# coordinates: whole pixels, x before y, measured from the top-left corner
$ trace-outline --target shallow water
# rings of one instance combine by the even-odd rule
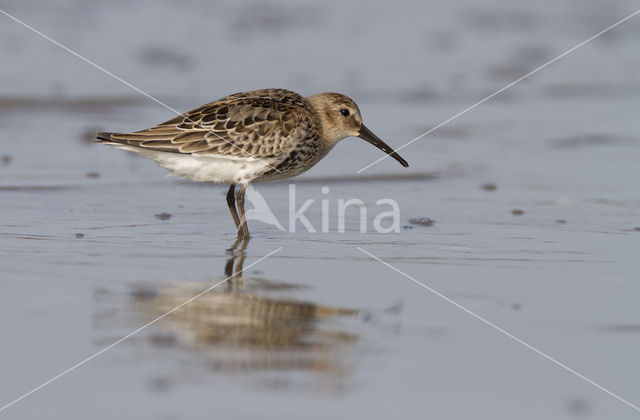
[[[358,175],[354,172],[380,157],[380,152],[359,139],[347,139],[313,169],[296,180],[296,205],[314,199],[305,216],[320,231],[323,199],[329,202],[329,233],[308,233],[300,223],[292,233],[253,220],[248,248],[231,250],[235,237],[224,200],[225,188],[164,178],[164,171],[148,161],[91,142],[95,130],[137,130],[172,117],[172,113],[4,17],[0,30],[0,156],[0,256],[1,406],[9,402],[214,285],[212,290],[0,413],[0,418],[114,418],[159,419],[190,418],[428,418],[636,418],[639,413],[358,250],[358,246],[632,403],[640,403],[639,364],[640,181],[637,96],[640,90],[637,17],[402,150],[411,167],[406,170],[389,158]],[[280,85],[308,95],[329,89],[348,93],[358,102],[368,126],[393,147],[401,145],[634,11],[636,2],[503,2],[407,2],[400,7],[384,3],[240,2],[89,3],[7,2],[2,8],[181,111],[236,91]],[[256,185],[278,220],[288,229],[289,191],[286,182]],[[371,230],[381,197],[399,202],[401,232],[382,234]],[[339,232],[337,201],[358,197],[368,206],[368,233],[361,233],[356,209],[349,209],[345,233]],[[414,218],[431,218],[432,226],[411,224]]]

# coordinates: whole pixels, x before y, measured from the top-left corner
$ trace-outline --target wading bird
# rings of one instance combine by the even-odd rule
[[[230,184],[226,199],[240,238],[249,239],[249,232],[245,217],[245,191],[249,183],[288,178],[301,174],[316,164],[341,140],[348,137],[360,137],[390,155],[407,168],[408,163],[363,124],[359,109],[353,100],[343,94],[323,93],[305,98],[294,92],[283,89],[265,89],[234,94],[204,105],[170,120],[147,129],[131,133],[116,133],[104,132],[96,134],[99,142],[149,158],[176,175],[196,181]]]

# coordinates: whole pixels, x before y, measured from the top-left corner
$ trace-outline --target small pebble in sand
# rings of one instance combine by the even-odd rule
[[[568,411],[574,415],[582,417],[588,415],[592,410],[592,405],[589,400],[581,398],[573,398],[566,402],[568,403],[566,405]]]
[[[404,225],[403,224],[402,229],[407,230],[413,229],[413,226],[408,225]]]
[[[84,234],[82,233],[76,233],[75,236],[76,238],[80,239],[84,237]]]
[[[7,165],[10,163],[11,163],[12,157],[9,155],[2,155],[1,160],[2,164]]]
[[[100,176],[101,175],[97,172],[88,172],[86,175],[87,178],[99,178]]]
[[[523,215],[524,213],[525,212],[521,209],[513,209],[512,212],[513,215]]]
[[[428,226],[432,226],[435,222],[436,221],[426,217],[423,217],[419,218],[414,218],[409,220],[410,223],[415,225]]]
[[[497,185],[492,183],[487,183],[482,185],[482,189],[486,191],[493,191],[497,190]]]
[[[177,338],[174,334],[168,333],[157,333],[150,336],[149,338],[152,344],[158,346],[174,346],[177,342]]]
[[[566,220],[562,219],[558,219],[554,222],[557,224],[565,224],[566,222]]]
[[[166,392],[170,389],[171,385],[171,381],[169,378],[165,377],[156,377],[151,380],[149,385],[151,389],[152,390],[156,392]]]
[[[172,216],[172,214],[165,212],[161,212],[163,213],[156,214],[154,215],[157,219],[162,220],[169,220]]]
[[[154,289],[139,287],[132,290],[130,294],[133,299],[137,301],[141,301],[150,300],[155,298],[159,295]]]

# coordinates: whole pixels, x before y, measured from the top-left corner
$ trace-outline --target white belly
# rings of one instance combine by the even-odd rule
[[[252,158],[235,158],[204,156],[196,156],[189,154],[156,151],[117,143],[107,143],[115,148],[130,151],[153,160],[160,166],[169,170],[175,175],[196,181],[230,184],[245,183],[249,182],[271,168],[272,163]]]

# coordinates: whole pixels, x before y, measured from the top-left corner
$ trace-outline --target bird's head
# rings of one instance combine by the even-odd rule
[[[332,146],[339,141],[348,137],[359,137],[374,145],[400,162],[403,166],[408,167],[408,163],[402,158],[389,146],[369,130],[362,122],[362,117],[359,109],[355,102],[350,98],[344,95],[336,93],[322,93],[307,98],[321,122],[324,140],[330,142]]]

